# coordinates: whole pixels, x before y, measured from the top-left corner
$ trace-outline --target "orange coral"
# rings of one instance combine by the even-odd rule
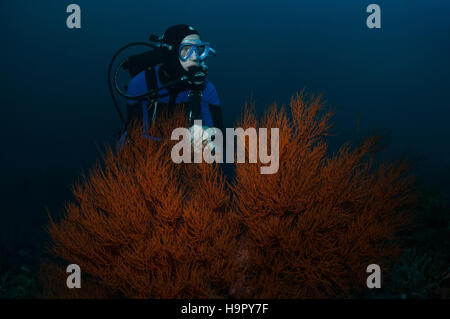
[[[407,207],[413,200],[409,187],[413,180],[408,174],[407,162],[374,166],[371,154],[377,144],[377,138],[371,138],[352,150],[347,144],[331,157],[327,155],[327,145],[323,139],[329,132],[331,112],[322,113],[322,103],[319,97],[307,101],[302,92],[290,101],[291,120],[283,108],[279,112],[275,104],[260,121],[246,108],[240,127],[279,127],[280,168],[276,174],[260,175],[261,164],[236,164],[236,177],[231,185],[226,182],[218,166],[207,164],[175,164],[170,160],[171,141],[156,142],[141,137],[142,128],[136,125],[130,132],[130,144],[115,154],[110,150],[104,155],[104,166],[98,165],[74,187],[75,201],[66,205],[66,214],[59,223],[50,220],[51,253],[60,261],[43,267],[43,279],[47,288],[45,296],[91,297],[106,296],[119,296],[143,298],[212,298],[230,297],[279,298],[350,296],[352,289],[365,288],[366,268],[369,263],[380,263],[398,253],[393,236],[408,223]],[[79,264],[92,290],[77,295],[64,288],[66,281],[61,279],[59,288],[51,281],[48,269],[64,267],[71,263]],[[154,136],[169,136],[172,128],[186,125],[181,115],[176,115],[162,127],[153,128],[150,134]]]
[[[230,203],[230,192],[225,189],[223,177],[217,165],[176,165],[170,159],[171,141],[155,142],[141,137],[142,128],[138,126],[130,130],[131,143],[114,155],[110,149],[104,157],[104,169],[98,164],[83,181],[74,187],[75,202],[69,203],[66,208],[66,214],[60,223],[50,222],[49,231],[52,241],[51,251],[67,264],[77,263],[84,274],[103,285],[106,291],[114,291],[120,296],[143,298],[182,298],[194,296],[201,298],[221,295],[234,279],[236,273],[234,260],[237,229],[228,211]],[[181,126],[180,118],[175,116],[167,127],[155,128],[149,133],[153,136],[170,136],[170,128]],[[57,296],[61,289],[55,289]],[[91,296],[98,296],[95,290]]]
[[[365,288],[366,268],[371,263],[383,264],[383,258],[393,257],[399,249],[392,240],[395,233],[408,223],[409,217],[406,209],[415,199],[409,189],[414,178],[407,175],[409,167],[408,162],[400,162],[392,165],[382,164],[375,170],[371,154],[377,145],[377,137],[370,138],[352,151],[346,144],[332,157],[327,156],[327,146],[323,137],[328,135],[331,112],[321,113],[323,103],[320,97],[312,97],[308,102],[303,92],[290,100],[291,121],[284,110],[278,111],[275,105],[259,123],[248,109],[241,123],[242,127],[278,127],[280,131],[280,167],[278,173],[273,175],[260,175],[259,170],[260,164],[237,164],[236,179],[232,189],[236,196],[234,207],[247,231],[245,242],[248,252],[246,277],[247,297],[260,298],[297,298],[349,296],[352,291]]]

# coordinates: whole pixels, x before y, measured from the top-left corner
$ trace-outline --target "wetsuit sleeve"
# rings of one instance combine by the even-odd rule
[[[218,96],[217,91],[213,84],[211,82],[207,82],[207,84],[204,93],[204,99],[208,102],[213,126],[218,128],[222,130],[222,132],[225,132],[222,113],[222,109],[220,105],[220,101]]]
[[[210,116],[213,126],[221,130],[223,138],[223,161],[220,165],[222,168],[225,175],[230,176],[234,171],[233,164],[227,164],[225,161],[227,155],[226,146],[226,131],[223,119],[223,113],[221,104],[218,96],[217,91],[212,83],[208,82],[205,89],[204,93],[204,97],[207,101],[209,106]]]
[[[220,101],[218,96],[217,91],[215,87],[212,83],[208,81],[204,90],[203,95],[204,101],[205,99],[208,103],[213,104],[218,106],[220,105]]]

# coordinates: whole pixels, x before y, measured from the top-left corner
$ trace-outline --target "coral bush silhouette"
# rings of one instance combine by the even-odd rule
[[[59,222],[51,220],[49,226],[51,261],[43,265],[41,275],[47,297],[223,298],[228,296],[255,298],[348,297],[356,290],[365,288],[366,266],[373,263],[383,265],[383,261],[396,255],[400,250],[395,240],[395,234],[409,223],[408,208],[415,200],[409,188],[413,180],[406,161],[375,166],[372,154],[377,145],[377,137],[372,137],[353,149],[347,144],[330,157],[324,137],[329,133],[331,112],[323,112],[323,103],[318,96],[308,100],[302,92],[291,99],[290,114],[274,105],[259,121],[249,107],[245,109],[239,127],[266,127],[270,138],[270,128],[279,128],[279,172],[271,175],[260,175],[261,162],[236,164],[236,178],[229,184],[216,164],[174,164],[170,157],[171,141],[155,142],[141,137],[142,128],[137,125],[130,132],[130,144],[115,154],[110,149],[103,157],[103,166],[99,164],[73,188],[75,200],[66,205],[65,214]],[[86,289],[66,289],[65,284],[65,267],[72,262],[81,266]],[[178,114],[150,132],[151,136],[169,136],[172,128],[186,125],[182,116]]]

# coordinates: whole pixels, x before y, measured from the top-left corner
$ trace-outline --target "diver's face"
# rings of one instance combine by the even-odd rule
[[[195,49],[190,56],[186,61],[181,61],[183,60],[179,59],[181,65],[186,72],[189,68],[193,66],[199,66],[200,61],[197,55]],[[200,37],[200,36],[196,34],[192,34],[187,36],[182,40],[180,45],[186,43],[197,44],[201,42]]]

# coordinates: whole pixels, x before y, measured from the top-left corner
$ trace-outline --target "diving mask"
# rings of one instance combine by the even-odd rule
[[[188,60],[192,55],[195,52],[196,55],[199,60],[204,60],[208,55],[210,51],[214,52],[207,42],[200,42],[202,41],[195,42],[191,40],[188,41],[184,43],[181,43],[179,50],[179,56],[180,60],[184,62]]]

